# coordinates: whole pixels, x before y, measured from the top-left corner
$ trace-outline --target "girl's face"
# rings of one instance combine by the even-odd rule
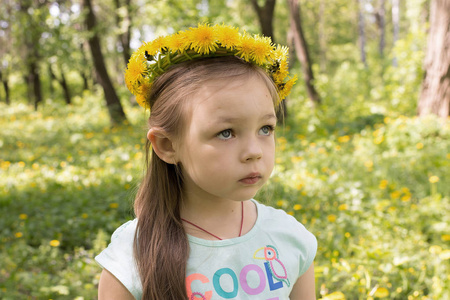
[[[274,166],[275,144],[273,131],[276,124],[276,117],[272,98],[268,89],[263,80],[254,75],[247,79],[222,82],[217,80],[206,82],[193,97],[191,106],[187,108],[189,115],[187,126],[179,143],[176,147],[177,158],[181,165],[184,178],[184,188],[188,200],[192,199],[205,200],[224,200],[243,201],[252,198],[270,176]]]

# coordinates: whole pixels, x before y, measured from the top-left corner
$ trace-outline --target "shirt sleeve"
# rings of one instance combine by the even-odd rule
[[[309,268],[313,262],[316,255],[317,249],[317,240],[315,236],[310,232],[302,225],[300,223],[301,229],[300,233],[302,244],[301,242],[302,254],[300,259],[299,272],[299,277],[305,273]]]
[[[133,245],[137,222],[136,218],[135,220],[129,221],[118,228],[113,234],[111,238],[111,242],[106,249],[102,251],[99,255],[95,257],[96,262],[104,269],[108,270],[111,273],[125,286],[136,299],[141,299],[142,288],[133,253]]]

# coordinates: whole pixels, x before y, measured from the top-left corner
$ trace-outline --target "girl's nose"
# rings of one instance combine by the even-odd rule
[[[242,157],[245,162],[261,159],[263,155],[262,147],[261,146],[257,138],[250,138],[246,144],[243,151],[243,155]]]

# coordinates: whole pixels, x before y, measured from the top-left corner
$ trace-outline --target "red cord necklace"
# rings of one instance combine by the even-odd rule
[[[189,221],[182,218],[181,219],[181,220],[195,227],[212,236],[218,239],[218,240],[222,240],[223,239],[219,237],[206,230],[195,224]],[[241,202],[241,222],[240,226],[239,237],[241,237],[243,227],[244,213],[244,209],[243,202]]]

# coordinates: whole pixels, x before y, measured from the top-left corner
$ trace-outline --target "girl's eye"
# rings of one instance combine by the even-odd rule
[[[267,126],[264,126],[260,129],[259,134],[268,136],[269,135],[273,132],[274,128],[274,127],[270,125],[265,125]]]
[[[232,131],[229,129],[223,131],[216,135],[220,139],[226,140],[231,138],[232,136]]]

